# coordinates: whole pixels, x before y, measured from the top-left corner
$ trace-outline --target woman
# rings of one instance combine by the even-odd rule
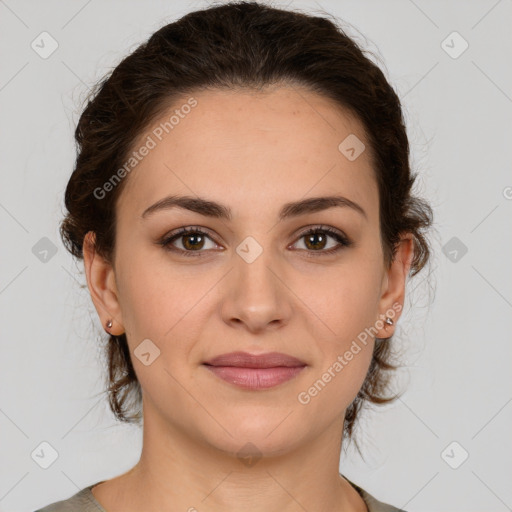
[[[162,28],[123,61],[97,86],[75,130],[79,154],[64,197],[68,211],[60,229],[65,245],[76,258],[83,258],[88,287],[100,320],[108,334],[109,402],[118,420],[143,424],[143,448],[139,462],[129,471],[110,480],[99,481],[67,499],[44,507],[39,512],[102,510],[107,512],[206,511],[309,511],[380,512],[400,509],[383,503],[339,473],[341,442],[350,439],[363,403],[388,403],[397,397],[387,396],[392,354],[390,343],[404,303],[406,277],[422,270],[431,254],[423,231],[432,224],[432,212],[426,201],[413,196],[408,141],[398,98],[380,70],[332,20],[240,1],[191,13]]]

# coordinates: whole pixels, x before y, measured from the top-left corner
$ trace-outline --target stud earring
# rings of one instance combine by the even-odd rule
[[[110,329],[112,326],[113,325],[112,320],[108,319],[110,320],[108,320],[106,325],[107,329]]]
[[[388,317],[386,317],[386,321],[385,319],[386,324],[391,325],[395,324],[394,323],[392,319]]]

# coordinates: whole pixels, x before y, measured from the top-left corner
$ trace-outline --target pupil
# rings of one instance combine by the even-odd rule
[[[325,241],[325,237],[322,236],[324,235],[317,233],[316,233],[309,235],[309,237],[307,239],[307,245],[310,241],[314,240],[315,237],[318,237],[323,238],[324,243]],[[324,244],[319,248],[323,248]],[[314,245],[316,245],[314,241],[313,244]]]
[[[197,239],[202,239],[202,236],[198,234],[190,234],[185,236],[185,242],[184,246],[187,248],[192,248],[192,249],[196,248],[200,248],[203,246],[200,246],[202,240],[197,241]],[[196,242],[192,242],[192,244],[188,244],[190,239],[196,239]]]

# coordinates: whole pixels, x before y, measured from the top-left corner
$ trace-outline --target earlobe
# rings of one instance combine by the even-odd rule
[[[410,270],[414,254],[414,242],[412,234],[408,233],[402,237],[393,260],[384,277],[386,284],[381,297],[380,304],[380,308],[379,323],[382,327],[377,335],[378,338],[388,338],[392,336],[396,327],[397,321],[403,308],[405,293],[406,280]],[[393,323],[386,321],[389,317]]]
[[[111,264],[95,251],[95,232],[89,231],[84,238],[83,249],[84,267],[86,275],[87,283],[94,305],[102,325],[109,334],[116,335],[123,334],[124,330],[121,311],[116,289],[114,271]]]

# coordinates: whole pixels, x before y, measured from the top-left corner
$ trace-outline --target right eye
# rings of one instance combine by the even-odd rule
[[[187,228],[182,228],[164,237],[159,243],[166,250],[179,253],[185,256],[199,256],[204,253],[203,249],[206,241],[208,239],[215,245],[215,243],[207,232],[195,227],[185,227]],[[181,247],[176,247],[175,241],[180,241]]]

